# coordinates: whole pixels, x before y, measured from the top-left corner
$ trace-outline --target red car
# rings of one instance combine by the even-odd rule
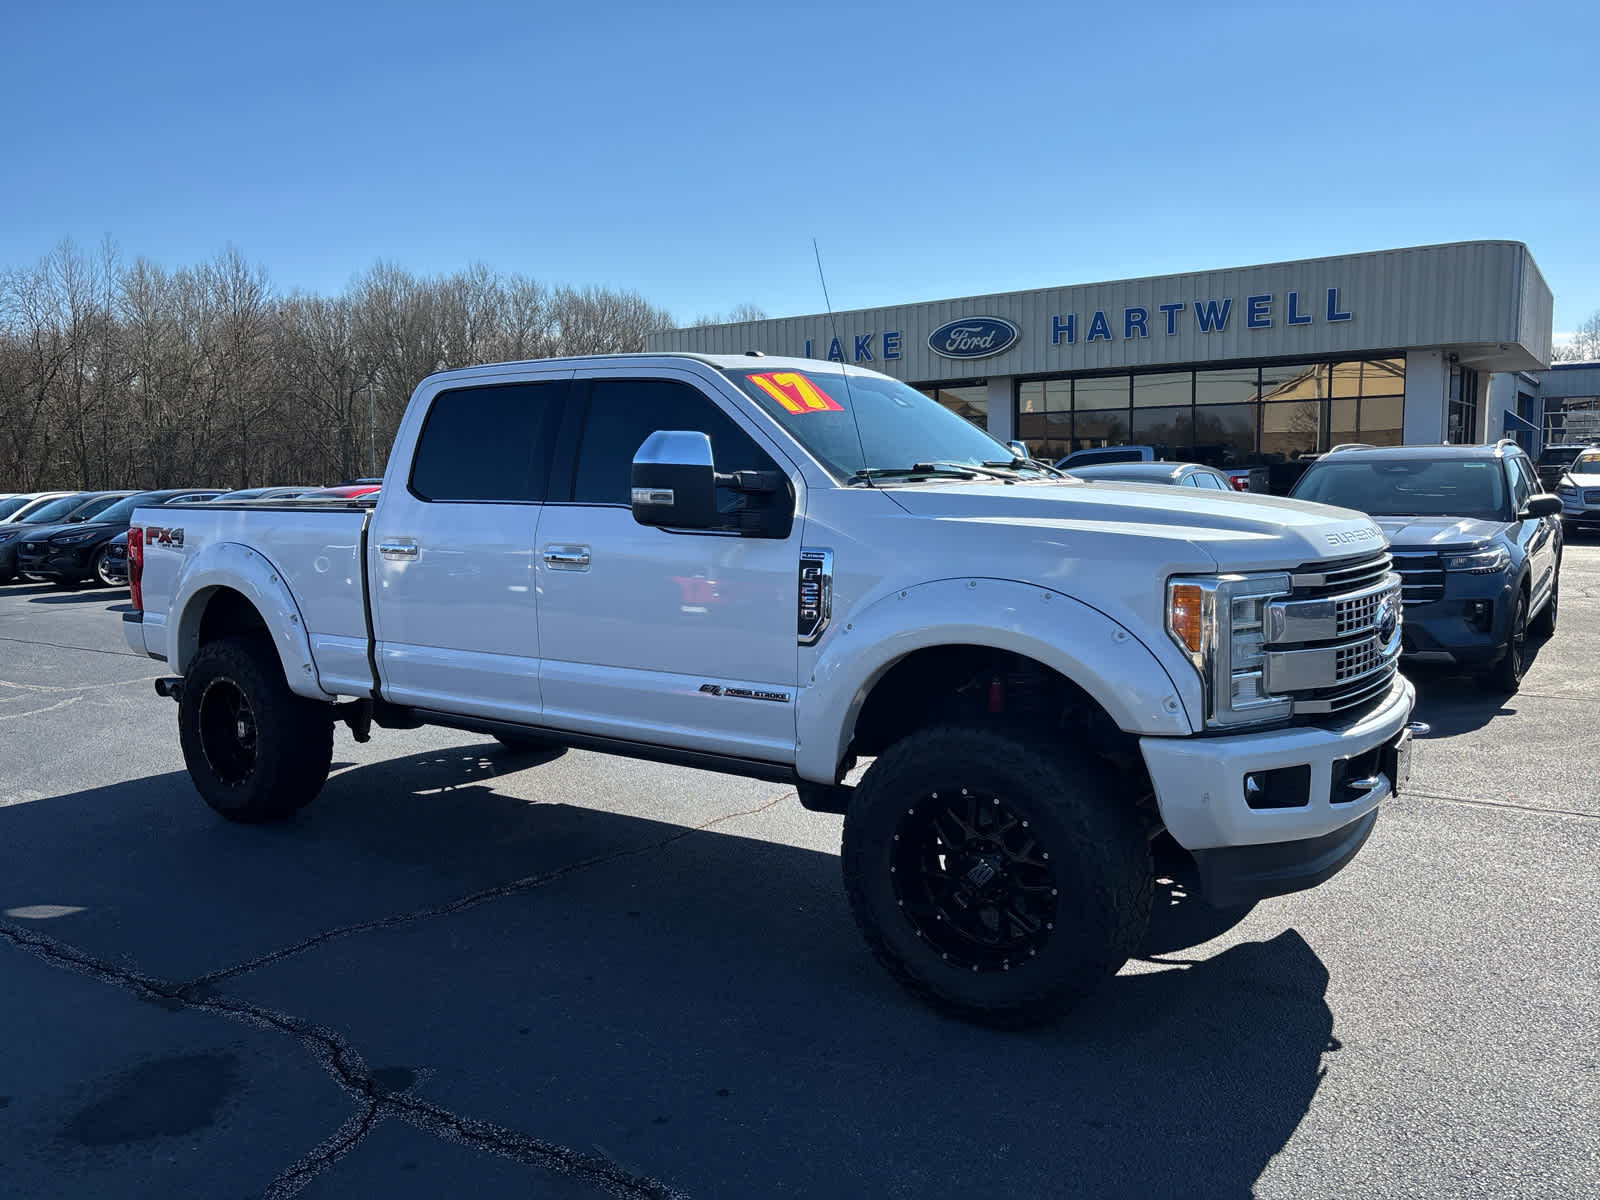
[[[362,483],[336,486],[308,491],[295,499],[302,501],[326,501],[351,499],[375,493],[380,490],[380,484]]]

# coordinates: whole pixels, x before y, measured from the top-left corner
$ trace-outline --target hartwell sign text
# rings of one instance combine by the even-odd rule
[[[1289,291],[1279,296],[1268,292],[1246,297],[1238,305],[1234,297],[1164,303],[1153,306],[1129,306],[1119,310],[1095,310],[1082,321],[1078,312],[1052,314],[1048,331],[1051,345],[1057,346],[1177,335],[1191,328],[1201,334],[1221,333],[1242,314],[1243,327],[1252,330],[1313,325],[1319,320],[1332,324],[1354,320],[1353,309],[1346,307],[1338,288],[1327,288],[1320,294]],[[1002,317],[966,317],[943,325],[927,336],[930,349],[946,358],[975,359],[1002,353],[1020,341],[1023,332]],[[887,361],[902,358],[902,330],[831,337],[824,358],[834,361],[873,362],[878,356]],[[804,340],[804,357],[816,357],[813,338]],[[846,345],[853,341],[853,356],[847,358]]]

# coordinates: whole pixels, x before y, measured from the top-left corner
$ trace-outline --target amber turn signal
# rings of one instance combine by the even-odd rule
[[[1168,626],[1174,638],[1193,655],[1200,655],[1204,645],[1204,593],[1202,587],[1191,584],[1174,584],[1169,587],[1168,606]]]

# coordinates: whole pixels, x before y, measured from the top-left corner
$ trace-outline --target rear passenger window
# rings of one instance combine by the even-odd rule
[[[541,502],[545,499],[550,456],[568,384],[559,380],[446,390],[435,397],[419,437],[410,480],[410,491],[425,501],[470,501],[496,503]]]
[[[630,505],[632,461],[639,448],[656,431],[700,431],[710,437],[717,471],[777,470],[774,461],[709,398],[691,385],[671,380],[602,380],[594,380],[582,431],[572,499],[580,503]]]
[[[1516,458],[1506,460],[1512,476],[1512,496],[1514,512],[1521,512],[1537,489],[1522,462]]]

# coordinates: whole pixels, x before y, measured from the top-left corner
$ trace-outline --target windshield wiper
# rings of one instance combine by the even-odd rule
[[[991,466],[949,462],[919,462],[903,468],[891,468],[875,467],[859,469],[852,474],[847,483],[871,485],[872,481],[880,479],[926,477],[957,478],[971,479],[980,474],[1013,482],[1012,475]]]
[[[1009,469],[1014,471],[1033,470],[1060,478],[1067,478],[1067,473],[1043,461],[1016,457],[1005,461],[984,461],[983,467]]]

